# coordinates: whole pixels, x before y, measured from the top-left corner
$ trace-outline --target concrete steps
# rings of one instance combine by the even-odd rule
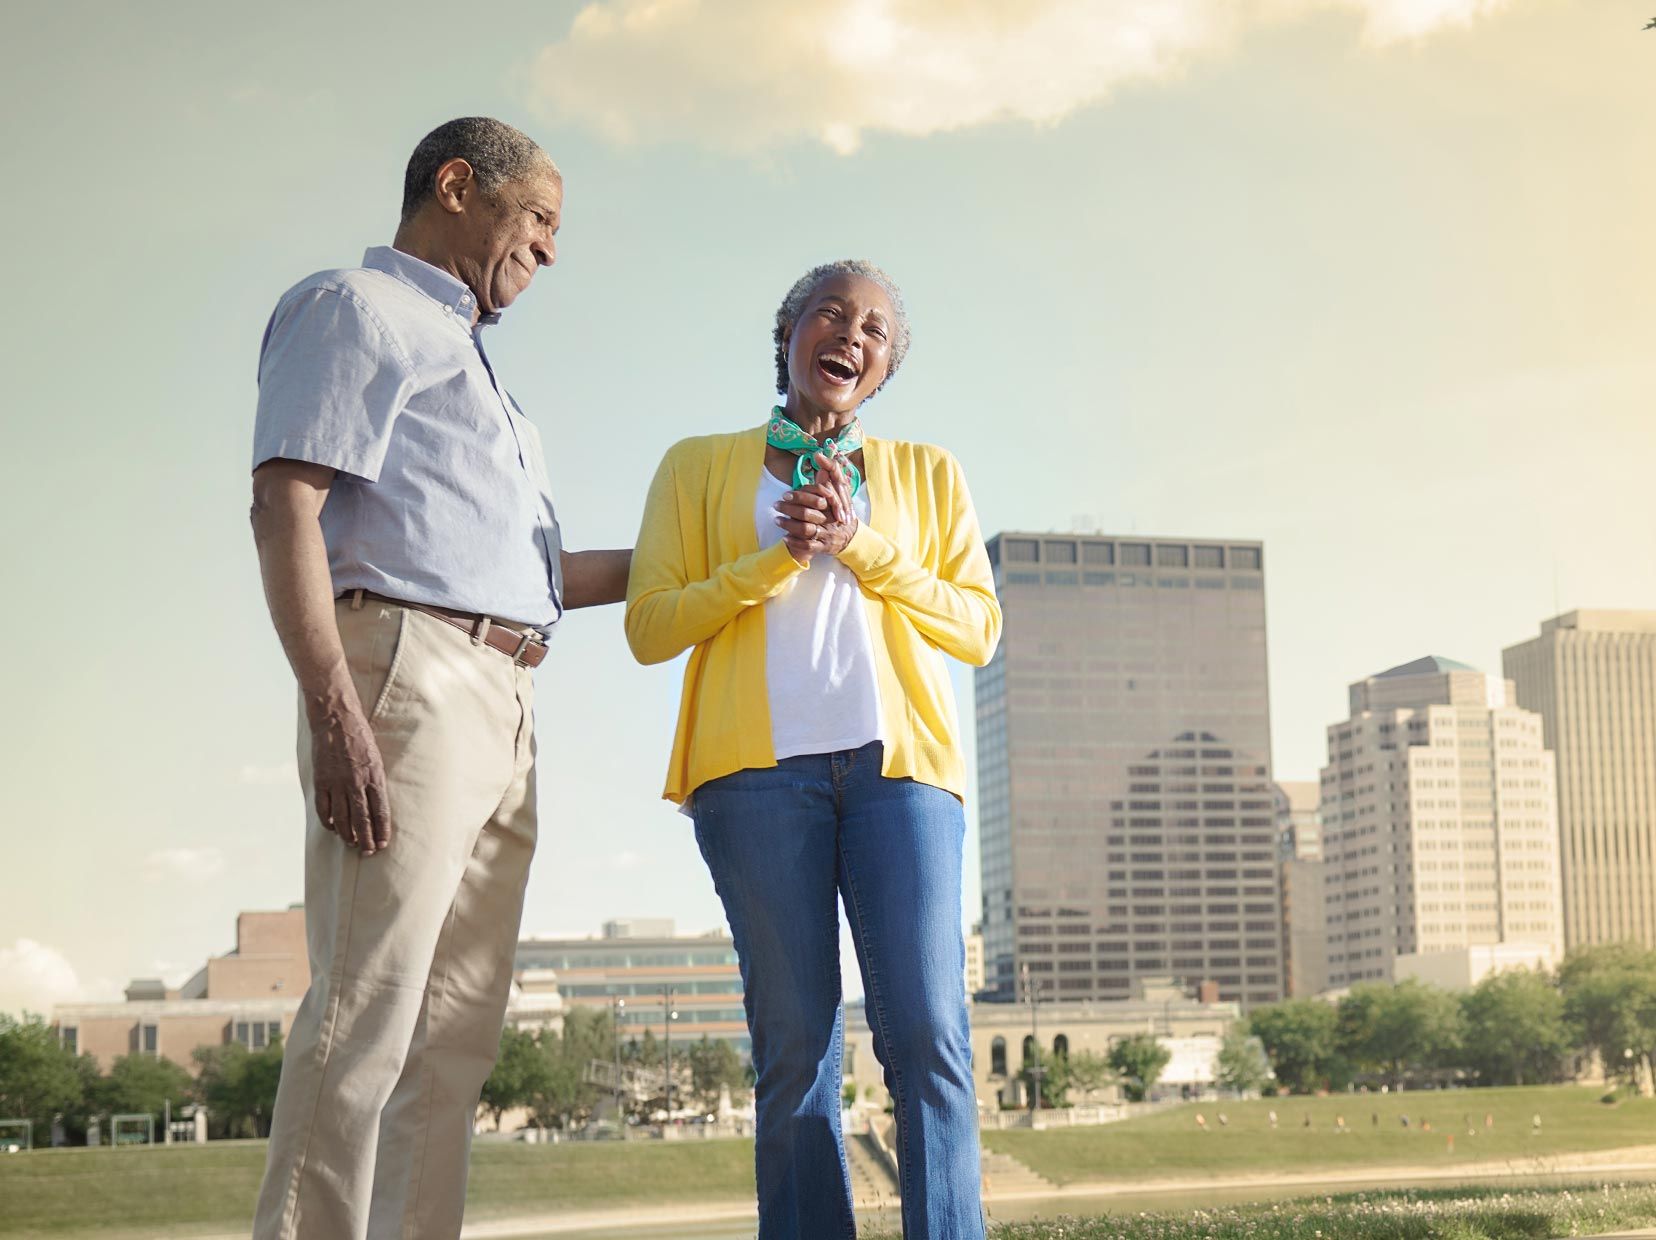
[[[986,1150],[982,1154],[983,1195],[988,1199],[1011,1195],[1042,1194],[1054,1192],[1057,1187],[1009,1155]]]
[[[850,1173],[853,1198],[858,1205],[876,1207],[898,1201],[898,1185],[867,1134],[851,1134],[846,1139],[847,1160]]]

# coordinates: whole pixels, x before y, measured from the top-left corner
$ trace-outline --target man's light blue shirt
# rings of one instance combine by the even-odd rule
[[[253,467],[276,458],[313,462],[339,471],[320,515],[335,594],[355,588],[549,629],[561,615],[561,541],[538,431],[496,379],[483,347],[482,330],[500,317],[486,314],[473,326],[474,296],[463,282],[436,267],[386,246],[368,249],[361,268],[318,272],[282,295],[266,330],[261,350]]]

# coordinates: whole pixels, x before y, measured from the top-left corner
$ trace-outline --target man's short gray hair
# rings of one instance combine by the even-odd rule
[[[521,180],[538,171],[548,171],[561,182],[561,172],[542,148],[520,130],[490,117],[463,117],[444,123],[425,136],[416,146],[406,167],[402,211],[403,223],[411,219],[426,201],[434,196],[435,174],[443,164],[458,157],[469,163],[483,193],[492,195],[509,182]]]
[[[823,281],[836,275],[852,275],[869,279],[881,287],[890,300],[895,318],[891,334],[888,372],[876,392],[895,375],[910,346],[910,326],[902,294],[894,280],[879,267],[865,260],[849,259],[831,262],[812,268],[793,285],[777,310],[773,337],[776,347],[777,393],[785,395],[789,388],[788,341],[792,329],[817,286]]]

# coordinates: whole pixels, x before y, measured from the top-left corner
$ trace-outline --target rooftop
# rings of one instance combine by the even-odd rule
[[[1478,668],[1441,656],[1427,656],[1392,668],[1377,674],[1373,679],[1380,679],[1457,672],[1479,672]]]

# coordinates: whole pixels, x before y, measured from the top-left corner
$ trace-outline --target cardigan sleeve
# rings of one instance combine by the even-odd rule
[[[668,451],[651,485],[631,565],[624,618],[627,640],[636,660],[645,665],[664,662],[714,635],[743,610],[762,603],[779,592],[788,581],[804,569],[781,543],[718,566],[705,579],[690,581],[685,550],[687,543],[706,542],[705,517],[697,508],[688,511],[678,477],[678,452]]]
[[[942,521],[940,565],[936,574],[910,556],[886,536],[863,522],[837,559],[856,574],[863,586],[906,616],[924,637],[947,654],[973,666],[987,665],[999,641],[1002,617],[987,553],[962,470],[952,456],[945,453],[946,493],[938,496],[938,511],[931,518]]]

